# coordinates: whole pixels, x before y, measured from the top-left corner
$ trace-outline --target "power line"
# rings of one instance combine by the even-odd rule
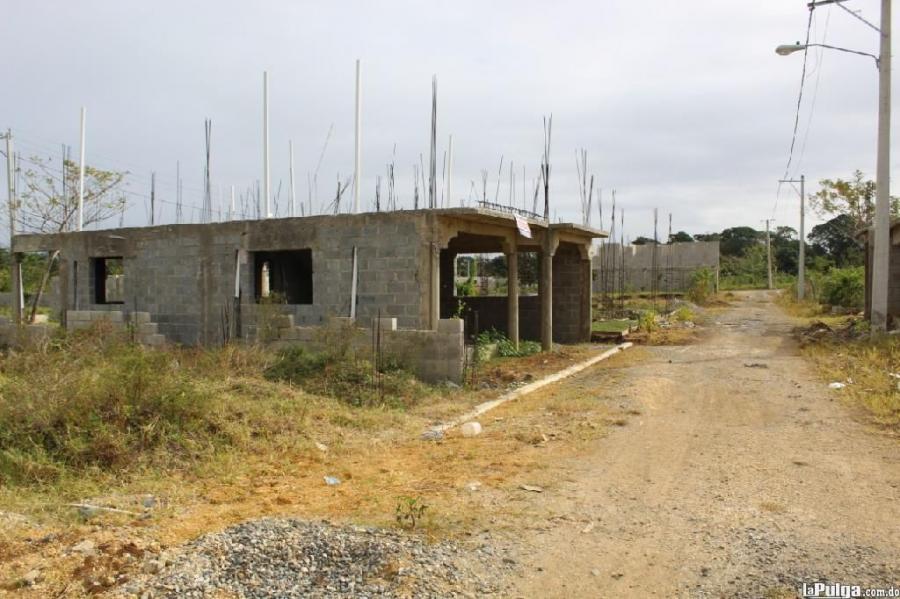
[[[809,49],[810,36],[813,18],[814,5],[810,5],[803,55],[803,61],[797,102],[793,130],[788,159],[786,165],[784,175],[781,179],[788,179],[797,137],[798,128],[804,88],[805,84]],[[773,208],[773,216],[777,211],[778,199],[781,186],[780,181],[776,190],[776,197],[775,204]]]

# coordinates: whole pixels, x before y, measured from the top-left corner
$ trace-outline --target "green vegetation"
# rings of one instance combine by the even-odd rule
[[[371,361],[363,358],[350,351],[333,351],[325,353],[310,352],[299,346],[292,346],[279,352],[273,364],[264,370],[264,377],[269,380],[285,382],[292,385],[300,385],[307,391],[315,394],[333,397],[354,407],[387,406],[397,408],[405,407],[416,401],[427,392],[426,387],[394,360],[387,359],[379,371],[375,369]]]
[[[627,319],[615,319],[611,320],[604,320],[592,322],[592,331],[602,333],[622,333],[637,325],[639,321]]]
[[[266,357],[254,350],[153,351],[118,340],[102,340],[103,334],[76,335],[56,341],[46,352],[30,351],[10,353],[0,363],[0,483],[5,485],[55,482],[69,475],[112,473],[152,466],[164,468],[195,463],[222,448],[243,446],[255,438],[270,436],[300,423],[302,407],[273,392],[251,393],[229,387],[228,374],[257,370]]]
[[[863,267],[833,268],[822,278],[821,291],[818,298],[821,303],[849,308],[857,310],[863,310],[865,298],[865,275]]]
[[[691,276],[691,284],[687,294],[688,299],[696,304],[701,305],[706,304],[715,292],[715,275],[711,269],[704,267],[693,272]]]
[[[518,350],[515,346],[504,334],[491,328],[490,330],[481,332],[476,339],[476,347],[482,347],[496,344],[497,348],[497,356],[502,357],[523,357],[535,354],[541,352],[541,344],[537,342],[528,340],[520,340]]]

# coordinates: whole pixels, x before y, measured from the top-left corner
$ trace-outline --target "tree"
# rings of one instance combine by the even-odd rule
[[[704,233],[702,234],[694,234],[694,240],[701,242],[720,241],[722,235],[718,233]]]
[[[633,245],[648,245],[657,244],[658,242],[654,239],[643,236],[639,236],[634,240],[632,242]]]
[[[77,225],[77,216],[79,169],[77,164],[68,160],[64,160],[61,171],[51,167],[52,159],[44,160],[38,157],[32,157],[28,161],[32,166],[24,171],[24,186],[19,198],[16,212],[17,230],[24,232],[45,233],[59,233],[75,229]],[[86,166],[84,176],[84,191],[82,209],[84,227],[101,222],[121,213],[125,207],[125,197],[121,188],[126,172],[107,171]],[[56,250],[50,253],[39,285],[33,297],[29,321],[33,322],[42,295],[54,268],[60,251]]]
[[[765,238],[765,234],[750,227],[733,227],[722,231],[720,242],[722,255],[727,256],[740,256],[744,255],[748,248],[758,245]]]
[[[809,239],[814,252],[827,257],[838,267],[859,266],[863,264],[863,256],[862,249],[855,237],[856,227],[852,217],[847,214],[841,214],[822,224],[813,227],[809,235]]]
[[[865,179],[863,173],[856,169],[849,180],[837,179],[824,179],[820,181],[821,190],[809,196],[810,206],[821,216],[827,216],[848,215],[852,220],[854,230],[860,229],[871,223],[874,212],[876,192],[876,185],[874,181]],[[900,216],[900,199],[891,196],[891,212],[893,216]]]
[[[799,238],[798,233],[795,229],[785,226],[779,226],[774,229],[771,234],[771,240],[773,260],[774,266],[777,271],[789,274],[797,274],[798,270]]]
[[[671,235],[669,239],[669,244],[673,243],[694,242],[694,238],[690,235],[684,231],[680,231]]]

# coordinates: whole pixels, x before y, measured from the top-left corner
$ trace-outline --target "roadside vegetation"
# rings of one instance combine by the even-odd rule
[[[590,345],[519,357],[494,357],[478,365],[477,376],[468,387],[423,384],[390,360],[376,376],[367,356],[336,350],[318,354],[292,347],[277,351],[255,346],[145,349],[100,328],[57,337],[41,350],[7,351],[0,359],[0,588],[17,588],[26,572],[38,568],[45,580],[40,589],[55,596],[73,585],[94,593],[120,584],[104,582],[141,566],[141,561],[99,560],[67,551],[70,546],[90,537],[104,556],[131,548],[179,544],[202,533],[251,518],[278,515],[334,518],[373,525],[411,527],[427,535],[452,535],[476,522],[489,525],[480,498],[464,485],[514,492],[522,484],[553,485],[554,477],[540,467],[549,456],[570,456],[584,442],[605,433],[608,406],[585,389],[584,396],[539,394],[493,412],[481,436],[468,440],[455,431],[439,442],[420,439],[427,426],[457,415],[511,387],[566,367],[596,352]],[[537,351],[533,344],[522,343],[516,355]],[[493,332],[489,341],[503,347],[509,343]]]

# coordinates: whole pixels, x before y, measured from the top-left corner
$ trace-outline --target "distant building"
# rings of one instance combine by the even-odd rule
[[[900,328],[900,218],[896,218],[891,221],[890,232],[891,244],[889,258],[888,283],[888,328]],[[873,249],[870,243],[872,228],[868,228],[860,234],[865,250],[865,318],[871,319],[872,289],[872,279]]]

